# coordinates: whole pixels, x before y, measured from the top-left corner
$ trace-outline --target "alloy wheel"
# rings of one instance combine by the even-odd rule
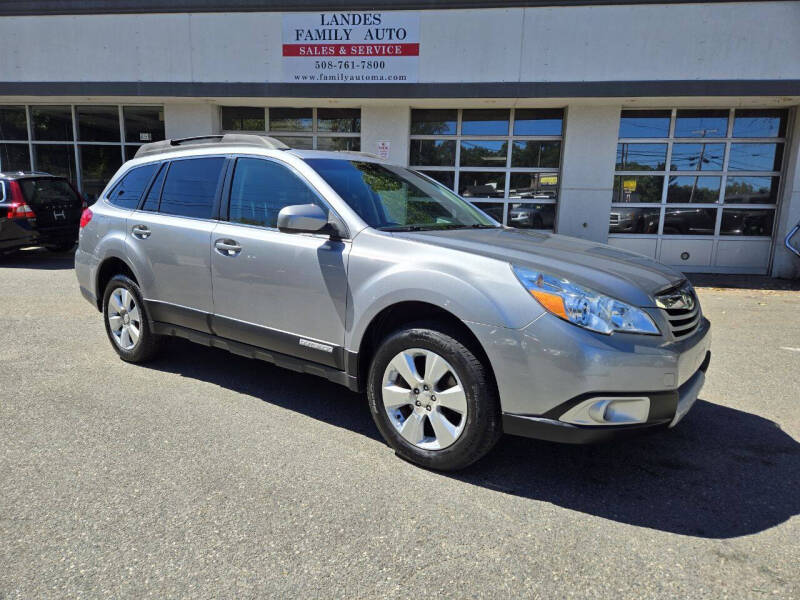
[[[132,293],[127,288],[119,287],[113,290],[109,298],[107,309],[107,316],[110,330],[115,343],[123,350],[130,351],[135,347],[139,340],[142,326],[140,310]]]
[[[452,445],[461,435],[466,424],[467,412],[467,401],[464,389],[456,371],[444,358],[432,351],[418,348],[412,348],[400,352],[389,362],[384,373],[382,388],[383,405],[391,423],[403,438],[416,447],[428,450],[440,450]]]

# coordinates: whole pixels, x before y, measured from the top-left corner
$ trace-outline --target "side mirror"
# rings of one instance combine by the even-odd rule
[[[281,232],[290,233],[324,233],[328,225],[328,218],[324,211],[317,205],[313,204],[307,204],[303,205],[293,205],[284,207],[279,211],[277,219],[277,227]]]

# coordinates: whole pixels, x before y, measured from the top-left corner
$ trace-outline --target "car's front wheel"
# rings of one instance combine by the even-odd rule
[[[138,285],[126,275],[116,275],[109,282],[105,290],[103,302],[103,309],[106,332],[114,348],[121,358],[128,362],[141,363],[152,359],[158,351],[158,336],[152,332],[148,315]]]
[[[386,338],[375,353],[368,376],[367,391],[372,416],[383,436],[399,456],[425,467],[440,470],[453,470],[463,468],[483,457],[494,445],[501,433],[499,404],[494,383],[487,366],[476,355],[463,335],[457,331],[431,323],[421,323],[399,331]]]

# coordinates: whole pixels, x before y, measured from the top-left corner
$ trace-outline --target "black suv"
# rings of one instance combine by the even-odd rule
[[[0,173],[0,253],[27,246],[41,245],[52,251],[63,251],[71,249],[77,241],[82,210],[86,207],[80,195],[67,179],[40,172],[17,172],[13,173]]]

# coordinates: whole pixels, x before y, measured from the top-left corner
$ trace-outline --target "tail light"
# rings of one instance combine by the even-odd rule
[[[16,181],[8,181],[11,201],[8,210],[7,219],[22,219],[24,218],[32,220],[36,219],[36,214],[26,202],[23,196],[19,183]]]
[[[91,220],[93,216],[91,209],[85,208],[82,213],[80,221],[80,229],[84,228]]]

